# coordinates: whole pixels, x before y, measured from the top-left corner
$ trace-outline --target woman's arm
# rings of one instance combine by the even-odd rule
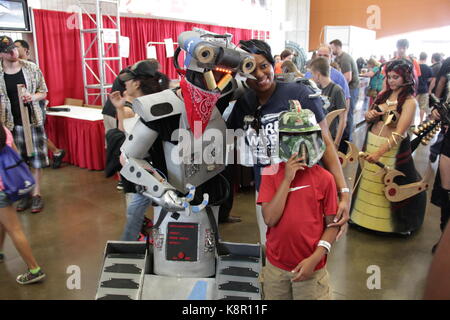
[[[450,248],[450,225],[449,223],[441,238],[436,252],[431,264],[428,275],[424,296],[424,300],[446,300],[450,299],[450,277],[446,276],[442,277],[442,275],[447,274],[450,267],[450,258],[449,254]]]
[[[387,152],[391,149],[396,145],[398,145],[405,136],[405,134],[413,122],[416,110],[417,104],[416,100],[413,98],[411,98],[406,100],[402,108],[402,110],[397,126],[395,130],[388,138],[388,142],[380,146],[379,150],[373,153],[366,156],[365,159],[369,162],[374,163],[378,161],[383,154]]]
[[[428,92],[429,94],[433,93],[433,89],[435,88],[436,82],[436,78],[434,77],[432,78],[431,78],[429,86],[429,90]]]
[[[436,87],[435,94],[437,98],[441,98],[442,95],[444,91],[446,80],[446,78],[442,76],[437,83]]]
[[[342,190],[343,188],[347,188],[347,186],[342,169],[334,143],[331,137],[326,119],[323,119],[319,124],[322,130],[322,137],[326,145],[326,150],[322,159],[325,167],[334,177],[338,191]],[[340,198],[338,211],[334,220],[335,223],[331,224],[330,227],[333,226],[341,227],[345,225],[349,219],[350,201],[350,192],[345,192],[343,193],[339,193]],[[341,229],[337,237],[339,239],[345,232],[347,228],[341,228]]]

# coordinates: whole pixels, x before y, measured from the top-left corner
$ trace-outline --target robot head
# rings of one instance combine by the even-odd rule
[[[325,145],[322,139],[320,126],[318,125],[314,114],[311,110],[305,109],[301,109],[299,102],[291,100],[289,102],[291,107],[291,111],[282,112],[279,117],[279,158],[286,162],[295,152],[296,154],[304,159],[304,163],[309,167],[311,167],[319,162],[325,151]]]
[[[182,77],[180,85],[191,130],[195,127],[195,121],[202,121],[202,126],[200,132],[193,132],[196,138],[202,134],[209,122],[214,106],[218,103],[219,99],[225,100],[231,98],[230,94],[238,87],[234,79],[236,75],[254,78],[250,75],[255,70],[256,64],[254,57],[250,54],[235,46],[232,49],[230,41],[231,35],[220,35],[203,32],[188,31],[180,34],[178,40],[179,47],[177,49],[174,56],[174,63],[177,70]],[[178,58],[182,49],[187,54],[184,63],[185,69],[183,70],[179,67]]]
[[[275,61],[271,52],[271,49],[269,45],[265,42],[261,40],[253,39],[251,40],[245,41],[241,40],[239,44],[240,44],[241,48],[245,51],[252,54],[259,54],[265,57],[269,63],[271,63],[273,67],[275,65]]]
[[[201,34],[195,31],[188,31],[180,34],[178,40],[179,47],[177,50],[174,61],[176,69],[180,70],[178,63],[178,56],[181,50],[185,51],[186,57],[184,64],[186,71],[186,77],[188,81],[200,87],[209,91],[214,91],[223,92],[224,90],[236,74],[246,77],[252,77],[251,74],[256,66],[255,61],[252,55],[236,47],[232,48],[229,40],[230,35]]]

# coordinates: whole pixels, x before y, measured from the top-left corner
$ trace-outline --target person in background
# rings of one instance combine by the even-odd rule
[[[338,85],[343,89],[346,100],[346,105],[347,113],[350,107],[350,102],[351,96],[349,86],[343,74],[332,66],[331,57],[332,59],[332,52],[330,46],[326,45],[322,45],[317,49],[316,57],[323,57],[327,59],[330,64],[330,77],[332,81]],[[339,151],[346,153],[348,147],[346,143],[344,137],[341,141],[339,148]],[[305,75],[305,78],[310,79],[312,78],[312,73],[308,71]],[[349,116],[347,115],[347,122]]]
[[[66,153],[67,152],[63,149],[58,148],[47,136],[47,145],[48,149],[52,152],[53,156],[52,168],[55,169],[59,168]],[[19,55],[19,59],[28,60],[26,61],[35,62],[30,59],[30,47],[27,41],[23,40],[16,40],[14,43],[18,49]],[[45,125],[46,108],[47,103],[48,105],[48,100],[39,100],[39,104],[41,108],[44,119],[43,121]]]
[[[109,95],[102,110],[103,118],[104,120],[105,134],[110,130],[118,127],[117,112],[116,108],[111,101]],[[114,81],[112,85],[111,92],[119,91],[121,95],[125,90],[125,83],[120,80],[120,76],[130,68],[129,66],[121,70],[119,74]],[[148,59],[149,62],[154,65],[157,71],[160,71],[161,67],[160,63],[155,59]],[[123,183],[119,175],[119,180],[117,184],[117,190],[123,190],[124,188]]]
[[[47,94],[47,87],[41,71],[36,64],[20,59],[18,50],[11,38],[4,36],[0,36],[0,93],[1,97],[0,108],[0,119],[9,130],[13,130],[14,141],[22,158],[28,161],[33,173],[36,183],[30,197],[25,197],[20,200],[17,206],[16,211],[21,212],[31,207],[31,212],[36,213],[41,212],[44,207],[44,202],[42,198],[40,189],[43,169],[49,165],[46,137],[44,126],[42,110],[39,105],[39,101],[44,100]],[[31,105],[32,110],[30,120],[33,145],[33,153],[31,157],[27,156],[24,133],[20,109],[19,96],[17,88],[19,84],[27,85],[27,92],[23,96],[23,103]]]
[[[134,117],[134,113],[132,109],[132,100],[147,95],[159,92],[168,89],[169,85],[169,79],[163,74],[158,71],[158,66],[151,61],[147,60],[142,60],[126,70],[119,76],[119,80],[123,82],[125,86],[124,94],[119,91],[112,92],[109,96],[111,103],[115,107],[118,121],[118,129],[124,132],[123,120],[127,118]],[[150,198],[139,193],[133,193],[132,199],[127,207],[127,222],[121,238],[122,241],[135,241],[137,240],[145,218],[145,214],[152,202]],[[153,161],[160,155],[156,155],[156,146],[149,150]]]
[[[19,54],[19,58],[22,59],[32,62],[36,62],[32,60],[30,58],[30,47],[27,41],[23,40],[15,40],[14,43],[18,49]]]
[[[275,55],[274,57],[275,63],[277,63],[281,62],[281,56],[279,55]]]
[[[396,44],[397,50],[395,51],[393,60],[404,59],[408,60],[412,63],[414,67],[413,72],[414,70],[414,78],[417,86],[418,82],[418,78],[421,76],[420,66],[417,60],[412,58],[407,53],[408,48],[409,50],[409,41],[406,39],[399,39]]]
[[[347,126],[344,132],[343,140],[352,141],[352,136],[354,128],[353,117],[354,111],[356,107],[359,97],[359,75],[358,68],[354,59],[347,53],[343,51],[342,47],[342,43],[339,39],[335,39],[329,43],[334,56],[335,56],[335,60],[340,66],[341,71],[348,83],[350,91],[351,98],[350,99],[350,105],[348,111]]]
[[[282,73],[292,73],[296,79],[299,78],[303,78],[304,76],[298,69],[296,65],[291,61],[289,60],[287,60],[283,62],[281,68],[282,66]]]
[[[361,57],[357,59],[356,64],[357,62],[358,72],[361,73],[362,71],[362,69],[367,68],[367,61],[363,58]]]
[[[281,74],[282,72],[282,63],[285,61],[292,61],[293,57],[294,59],[294,54],[291,50],[287,49],[285,49],[280,55],[280,57],[281,61],[275,64],[275,74]]]
[[[431,63],[432,63],[431,67],[433,75],[429,85],[429,94],[434,93],[434,91],[436,84],[436,77],[439,72],[442,65],[442,55],[438,53],[434,53],[431,58]]]
[[[372,58],[367,61],[368,72],[361,74],[361,77],[369,77],[370,79],[367,96],[368,95],[370,99],[369,106],[371,105],[383,88],[384,76],[381,69],[381,64],[373,58]]]
[[[336,61],[332,61],[330,64],[331,67],[342,73],[341,70],[340,66]]]
[[[429,84],[433,76],[432,69],[426,64],[427,58],[427,54],[423,51],[420,55],[419,65],[421,74],[418,79],[419,81],[418,85],[418,89],[416,98],[419,104],[420,112],[420,123],[424,120],[425,115],[427,115],[429,107]]]
[[[440,228],[443,233],[450,218],[450,128],[444,125],[440,135],[442,134],[442,139],[438,153],[439,159],[439,169],[436,175],[431,199],[431,203],[441,208],[441,219]],[[450,85],[450,57],[443,61],[442,66],[436,78],[438,82],[436,90],[436,96],[440,101],[448,103],[450,102],[450,93],[449,89]],[[441,120],[441,116],[437,109],[432,109],[432,120]],[[440,241],[432,247],[432,252],[434,253],[439,244]]]
[[[442,64],[443,55],[439,53],[433,53],[431,60],[432,64],[431,68],[433,73],[433,76],[429,86],[429,94],[435,93],[437,79],[441,68]],[[430,146],[430,154],[429,158],[432,163],[436,162],[437,157],[440,152],[444,135],[444,128],[439,133],[435,142],[435,143]]]
[[[346,111],[346,100],[342,88],[333,82],[330,77],[330,66],[328,60],[322,56],[312,61],[310,67],[313,75],[313,79],[322,91],[322,96],[326,97],[328,102],[323,106],[327,113],[337,110],[344,109],[345,111],[339,115],[338,119],[328,124],[330,128],[330,132],[337,150],[339,147],[346,123],[347,116]]]
[[[8,234],[17,250],[28,267],[28,271],[18,276],[15,280],[20,284],[29,284],[41,281],[46,277],[46,275],[39,266],[33,254],[29,243],[24,233],[20,222],[11,202],[5,192],[3,192],[4,188],[3,182],[0,177],[0,264],[6,259],[3,250],[6,233]],[[10,131],[0,122],[0,150],[7,146],[13,148],[16,152],[17,149],[13,141],[13,137]]]

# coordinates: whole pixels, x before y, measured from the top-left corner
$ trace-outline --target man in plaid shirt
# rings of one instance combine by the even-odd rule
[[[39,105],[39,101],[45,99],[48,91],[42,73],[36,64],[23,60],[19,59],[19,55],[18,50],[11,38],[0,35],[0,121],[14,134],[14,141],[23,159],[26,159],[32,169],[36,182],[35,186],[30,197],[26,197],[21,200],[16,208],[18,212],[23,211],[31,207],[31,213],[39,213],[43,208],[44,204],[41,196],[40,187],[40,182],[43,168],[49,165],[49,161],[47,153],[46,137],[44,127],[42,111]],[[32,106],[30,111],[30,120],[33,144],[33,156],[27,157],[19,100],[17,89],[17,84],[23,84],[27,87],[27,92],[23,97],[23,102]]]

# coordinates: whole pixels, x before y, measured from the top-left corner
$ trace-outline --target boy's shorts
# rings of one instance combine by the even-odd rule
[[[0,208],[4,208],[12,205],[12,203],[7,196],[3,191],[0,191]]]
[[[325,267],[314,272],[313,277],[305,281],[291,282],[291,278],[293,278],[295,274],[289,271],[284,270],[274,266],[266,258],[266,266],[264,267],[262,276],[264,297],[265,300],[331,300],[331,289],[329,283],[329,275]]]
[[[16,145],[20,155],[21,155],[22,159],[26,159],[30,167],[37,169],[48,167],[49,163],[47,145],[47,139],[44,128],[43,126],[31,126],[33,145],[33,151],[34,155],[30,158],[27,157],[24,134],[22,126],[15,126],[13,132],[14,142]]]

